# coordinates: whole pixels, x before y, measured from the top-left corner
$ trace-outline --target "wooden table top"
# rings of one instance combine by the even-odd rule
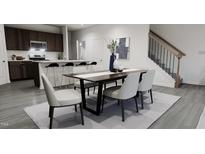
[[[68,74],[64,74],[64,76],[73,78],[85,80],[93,82],[104,82],[120,79],[124,78],[130,73],[139,72],[143,73],[147,71],[143,69],[125,69],[121,72],[110,72],[109,70],[101,71],[97,71],[90,73],[82,73]]]

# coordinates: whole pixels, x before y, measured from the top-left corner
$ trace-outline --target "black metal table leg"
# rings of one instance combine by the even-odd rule
[[[84,80],[81,79],[80,81],[81,93],[82,100],[83,106],[83,108],[86,108],[86,104],[85,91],[84,84]]]
[[[151,102],[153,105],[153,100],[152,89],[150,89],[150,92]]]
[[[100,111],[102,102],[102,92],[103,84],[101,83],[99,83],[98,88],[98,95],[97,100],[96,113],[98,115],[100,115]]]
[[[124,83],[125,79],[126,78],[122,78],[122,85]]]

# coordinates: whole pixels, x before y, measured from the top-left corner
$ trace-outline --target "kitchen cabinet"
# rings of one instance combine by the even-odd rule
[[[29,36],[30,34],[28,30],[19,30],[18,28],[18,38],[19,46],[19,50],[26,50],[26,51],[30,49],[30,40]]]
[[[10,80],[13,81],[22,80],[29,79],[33,79],[34,77],[33,69],[33,65],[32,61],[9,61],[9,68]]]
[[[7,50],[19,50],[28,51],[30,48],[30,41],[40,41],[47,42],[47,50],[48,52],[52,51],[57,52],[63,52],[63,35],[61,34],[51,33],[36,31],[22,29],[7,27],[5,27],[5,31],[6,41]]]
[[[63,52],[63,42],[62,44],[63,40],[63,35],[60,34],[56,34],[56,43],[55,41],[56,47],[57,52],[58,51]]]
[[[6,40],[6,44],[7,50],[15,50],[19,48],[19,43],[18,39],[19,39],[18,35],[18,31],[16,29],[8,27],[6,27],[5,30]]]
[[[38,32],[38,39],[36,40],[46,42],[47,41],[46,36],[47,33],[43,32]]]
[[[38,41],[39,40],[38,37],[38,32],[36,31],[29,31],[29,41],[32,41],[30,40],[34,41]]]
[[[56,36],[50,33],[47,33],[46,36],[47,46],[47,50],[50,51],[56,51]]]

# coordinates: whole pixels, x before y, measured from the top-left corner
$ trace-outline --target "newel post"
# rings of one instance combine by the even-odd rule
[[[176,57],[178,58],[177,71],[176,78],[176,82],[175,87],[178,88],[179,88],[180,84],[180,77],[179,73],[180,67],[180,61],[181,57],[180,56]]]

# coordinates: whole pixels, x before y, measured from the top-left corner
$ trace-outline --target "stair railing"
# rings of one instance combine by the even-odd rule
[[[152,31],[150,31],[149,36],[149,49],[148,56],[165,71],[175,79],[175,87],[179,87],[182,81],[181,80],[179,72],[180,72],[180,61],[183,56],[185,56],[185,53],[184,53],[180,50],[167,41],[157,34]]]

